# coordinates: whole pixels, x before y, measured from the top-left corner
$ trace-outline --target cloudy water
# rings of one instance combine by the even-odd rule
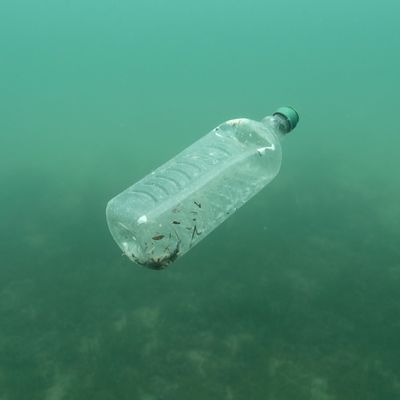
[[[400,5],[395,0],[315,2],[311,0],[251,1],[115,0],[1,0],[0,13],[0,400],[259,400],[395,400],[400,398],[400,181],[399,135]],[[210,235],[165,270],[155,271],[133,264],[114,243],[105,220],[105,207],[109,200],[224,121],[241,117],[260,120],[285,104],[295,107],[301,116],[297,128],[283,141],[283,163],[278,177]]]

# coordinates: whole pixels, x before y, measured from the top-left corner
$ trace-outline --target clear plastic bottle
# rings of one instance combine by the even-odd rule
[[[281,138],[295,127],[299,118],[297,113],[292,107],[281,107],[271,116],[266,117],[260,122],[244,118],[231,120],[223,123],[160,167],[109,201],[106,211],[108,226],[115,241],[129,259],[143,266],[153,269],[163,269],[186,252],[206,236],[265,186],[278,174],[281,163]]]

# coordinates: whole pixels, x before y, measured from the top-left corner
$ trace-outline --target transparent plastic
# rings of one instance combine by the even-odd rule
[[[271,181],[278,174],[281,163],[281,137],[289,130],[286,119],[279,114],[265,118],[260,122],[244,118],[231,120],[220,125],[160,167],[109,201],[106,211],[108,226],[115,241],[129,259],[143,266],[154,269],[162,269],[184,254],[205,237]]]

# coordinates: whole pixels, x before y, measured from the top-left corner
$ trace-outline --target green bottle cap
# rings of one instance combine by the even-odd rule
[[[283,116],[287,121],[289,125],[289,129],[287,133],[294,129],[296,126],[299,120],[299,116],[297,112],[294,108],[288,106],[284,106],[277,109],[273,114],[274,115],[278,114],[279,115]]]

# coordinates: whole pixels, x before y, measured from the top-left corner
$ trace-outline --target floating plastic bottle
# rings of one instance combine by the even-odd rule
[[[278,174],[281,163],[281,138],[295,128],[299,118],[297,113],[292,107],[281,107],[271,116],[267,116],[260,122],[244,118],[230,120],[220,125],[160,167],[109,201],[106,211],[108,225],[114,239],[127,257],[138,264],[153,269],[163,269],[191,249],[265,186]]]

